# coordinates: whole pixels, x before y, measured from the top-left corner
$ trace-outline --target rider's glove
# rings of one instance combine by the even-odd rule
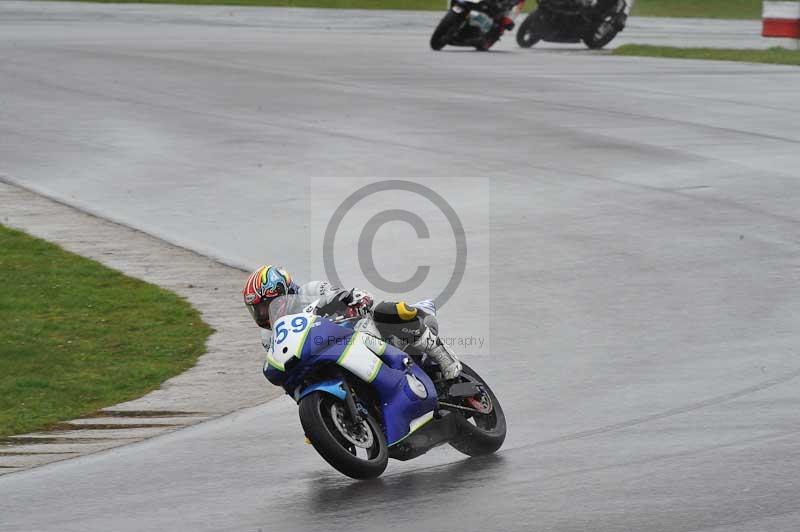
[[[346,317],[363,317],[367,315],[373,306],[374,298],[369,292],[354,288],[348,292],[344,292],[340,297],[339,300],[347,306],[345,313]]]

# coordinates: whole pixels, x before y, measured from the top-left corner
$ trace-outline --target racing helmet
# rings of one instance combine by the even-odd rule
[[[298,287],[293,281],[291,275],[283,268],[279,266],[266,265],[258,269],[249,276],[242,291],[244,302],[256,324],[262,328],[271,329],[269,314],[269,305],[274,299],[283,295],[297,293]]]

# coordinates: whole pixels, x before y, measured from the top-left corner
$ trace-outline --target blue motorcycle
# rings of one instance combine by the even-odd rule
[[[307,439],[328,463],[343,474],[356,479],[367,479],[381,476],[389,459],[410,460],[437,446],[447,443],[468,456],[492,454],[500,448],[506,436],[506,423],[502,408],[493,392],[478,374],[465,364],[461,375],[455,380],[445,381],[436,364],[420,353],[400,350],[380,339],[354,330],[353,321],[331,316],[321,316],[315,300],[306,296],[291,295],[278,298],[269,305],[273,336],[263,371],[269,381],[282,387],[299,404],[299,417]]]

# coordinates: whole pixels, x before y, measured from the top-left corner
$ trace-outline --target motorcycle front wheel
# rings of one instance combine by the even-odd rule
[[[471,403],[463,405],[474,408],[478,407],[487,413],[472,413],[461,411],[456,411],[459,434],[457,438],[449,442],[452,447],[464,454],[471,456],[479,456],[491,454],[497,451],[503,445],[506,435],[506,422],[502,408],[494,393],[477,372],[462,362],[463,367],[461,376],[461,380],[469,380],[477,383],[483,388],[484,392],[480,397],[472,398]]]
[[[519,46],[523,48],[529,48],[536,44],[542,37],[542,32],[541,28],[544,23],[544,17],[538,9],[529,14],[519,27],[516,35],[516,39]]]
[[[444,46],[448,44],[461,28],[466,18],[466,13],[457,13],[449,9],[434,31],[431,37],[430,44],[431,48],[436,51],[441,50]]]
[[[299,405],[299,417],[306,436],[318,453],[332,466],[345,475],[355,479],[369,479],[379,477],[386,468],[388,461],[388,449],[385,437],[377,422],[370,415],[358,423],[353,423],[345,403],[332,395],[322,392],[314,392],[303,398]]]

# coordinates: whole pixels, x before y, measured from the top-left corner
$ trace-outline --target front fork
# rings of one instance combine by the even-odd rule
[[[347,381],[346,377],[342,371],[340,375],[345,393],[345,403],[352,420],[356,424],[360,423],[364,419],[356,404],[351,387]]]

